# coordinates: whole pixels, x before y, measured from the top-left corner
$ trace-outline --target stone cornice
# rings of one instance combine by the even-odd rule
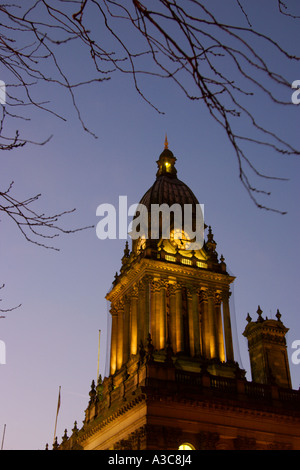
[[[118,419],[128,411],[144,402],[147,408],[157,401],[163,406],[170,406],[174,409],[174,403],[178,406],[191,406],[203,411],[232,413],[241,417],[254,417],[257,419],[269,420],[268,419],[281,423],[284,415],[284,421],[298,425],[300,424],[300,416],[291,411],[283,410],[278,408],[274,412],[274,408],[265,404],[261,406],[257,403],[252,403],[248,401],[240,401],[231,397],[220,397],[208,396],[196,397],[183,395],[176,393],[174,394],[169,391],[162,392],[162,389],[154,389],[150,386],[141,386],[136,392],[136,396],[131,400],[126,402],[115,411],[103,418],[100,416],[82,428],[78,435],[77,442],[81,445],[87,440],[114,421]]]
[[[229,274],[218,273],[204,269],[192,267],[186,265],[150,259],[142,259],[141,261],[133,265],[126,274],[122,275],[106,296],[106,299],[112,302],[116,301],[119,297],[124,295],[133,285],[141,280],[146,275],[155,277],[174,277],[185,281],[189,284],[194,284],[198,286],[200,282],[209,288],[212,284],[215,288],[217,283],[220,290],[227,290],[229,285],[234,281],[235,277],[227,275]]]
[[[210,396],[210,397],[203,396],[203,399],[182,396],[166,394],[165,396],[158,390],[156,394],[147,395],[147,401],[148,405],[157,400],[165,405],[169,404],[172,408],[175,402],[184,406],[188,405],[205,410],[225,411],[232,412],[240,417],[241,415],[248,416],[254,416],[258,418],[270,419],[282,422],[283,416],[285,421],[296,424],[296,423],[300,424],[300,416],[295,415],[293,411],[282,410],[278,407],[275,412],[273,407],[269,407],[264,404],[260,409],[257,401],[255,404],[248,401],[238,401],[231,397],[226,397],[219,398]]]
[[[77,440],[80,444],[108,425],[113,421],[123,415],[128,411],[136,406],[146,399],[145,398],[144,394],[140,394],[134,398],[130,401],[125,403],[115,411],[112,412],[105,417],[98,416],[94,421],[89,423],[82,428],[78,436]]]
[[[250,322],[246,327],[243,333],[244,336],[250,338],[257,335],[274,335],[282,337],[290,330],[282,324],[284,323],[272,319],[268,319],[260,322]]]

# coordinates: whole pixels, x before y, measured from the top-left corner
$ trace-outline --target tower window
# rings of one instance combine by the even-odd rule
[[[199,268],[207,268],[207,264],[202,262],[198,262],[197,260],[197,263],[196,263]]]
[[[168,262],[169,261],[176,262],[176,258],[172,256],[168,255],[166,255],[165,258]]]
[[[188,443],[184,443],[180,445],[178,449],[179,450],[195,450],[195,448],[192,444]]]

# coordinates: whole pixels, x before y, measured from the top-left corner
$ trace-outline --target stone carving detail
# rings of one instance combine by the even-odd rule
[[[206,432],[202,431],[198,436],[198,449],[201,450],[216,450],[218,442],[219,442],[219,435],[218,433]]]
[[[199,289],[199,292],[198,293],[200,302],[207,302],[208,298],[208,292],[207,290]]]
[[[113,316],[117,316],[118,312],[118,310],[116,306],[117,305],[112,304],[110,310],[111,315]]]
[[[214,289],[212,288],[210,288],[206,290],[207,296],[209,298],[214,298],[216,293]]]
[[[268,448],[270,450],[292,450],[292,448],[291,444],[287,443],[279,442],[274,442],[270,444]]]
[[[133,297],[137,298],[139,294],[139,288],[137,284],[134,284],[131,291],[131,297]]]
[[[227,291],[222,291],[221,294],[222,301],[229,301],[230,295],[231,297],[231,292]]]
[[[114,450],[145,450],[146,448],[146,426],[142,426],[142,427],[133,432],[129,435],[127,439],[123,439],[114,444]]]
[[[177,283],[173,284],[169,284],[169,295],[175,295],[176,293],[180,288]]]
[[[195,286],[191,285],[188,285],[186,289],[188,299],[189,298],[191,298],[194,294],[198,294],[199,289]]]
[[[182,439],[182,431],[174,427],[161,426],[153,425],[146,425],[145,430],[147,438],[147,447],[150,448],[155,449],[174,450],[178,449]]]
[[[252,438],[240,436],[235,439],[234,440],[234,446],[235,450],[255,450],[256,448],[256,440],[253,438]]]
[[[123,300],[119,300],[115,305],[114,311],[115,309],[116,313],[120,311],[123,311],[124,310],[124,306],[125,302]]]
[[[153,292],[158,292],[163,288],[168,289],[169,284],[167,279],[154,279],[156,280],[152,280],[151,287]]]
[[[215,293],[215,304],[218,306],[220,306],[222,301],[222,297],[220,293]]]

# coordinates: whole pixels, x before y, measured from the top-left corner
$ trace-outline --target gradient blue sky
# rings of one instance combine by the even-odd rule
[[[288,182],[265,182],[263,186],[273,192],[268,204],[288,213],[284,216],[257,209],[238,180],[238,168],[234,153],[223,131],[210,117],[203,105],[188,101],[173,83],[147,78],[142,83],[149,98],[166,113],[161,116],[137,95],[130,77],[114,75],[110,81],[98,86],[90,86],[77,91],[78,101],[87,125],[98,135],[97,140],[82,130],[68,96],[59,89],[40,88],[40,95],[51,100],[54,109],[66,116],[66,123],[44,112],[32,111],[32,122],[18,122],[19,130],[38,141],[53,133],[53,139],[45,146],[28,146],[1,156],[1,189],[6,188],[12,179],[15,183],[15,195],[24,198],[43,193],[35,207],[46,213],[54,213],[76,207],[76,212],[62,221],[65,228],[97,224],[96,207],[103,203],[118,204],[118,195],[127,195],[129,204],[137,203],[155,179],[156,161],[163,148],[164,137],[167,131],[170,148],[177,158],[178,177],[190,187],[205,208],[205,222],[212,226],[219,254],[223,254],[230,273],[236,276],[231,304],[235,334],[236,357],[247,371],[247,379],[251,379],[246,339],[242,336],[248,311],[254,319],[258,304],[268,318],[274,318],[278,307],[284,323],[288,328],[287,342],[293,388],[300,387],[300,365],[291,364],[292,342],[300,339],[299,308],[299,201],[299,158],[277,156],[268,149],[247,145],[249,153],[260,169],[289,178]],[[44,449],[46,443],[52,444],[59,385],[62,393],[57,432],[59,440],[67,427],[69,436],[75,420],[81,425],[88,402],[90,385],[97,371],[98,331],[101,330],[101,356],[100,373],[106,374],[108,326],[108,307],[105,297],[120,266],[125,240],[99,240],[94,229],[60,237],[54,243],[61,251],[46,250],[26,242],[12,222],[1,216],[1,261],[0,282],[6,285],[2,293],[4,309],[22,302],[22,307],[8,314],[0,322],[0,339],[6,343],[6,365],[0,365],[1,394],[0,407],[0,437],[6,423],[5,449]],[[299,148],[299,106],[277,107],[258,94],[252,98],[251,106],[258,111],[262,121]],[[286,18],[281,23],[267,11],[273,1],[264,2],[254,1],[251,11],[253,24],[266,33],[273,33],[292,53],[299,54],[299,26]],[[292,66],[274,56],[268,58],[291,82],[300,78],[299,67]],[[62,59],[65,67],[70,67],[79,73],[84,67],[84,59],[75,47]],[[218,11],[230,16],[230,9],[223,8]]]

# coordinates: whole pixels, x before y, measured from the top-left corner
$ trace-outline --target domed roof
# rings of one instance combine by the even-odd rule
[[[157,162],[158,166],[158,170],[156,176],[156,180],[144,195],[139,203],[145,205],[149,210],[152,204],[161,204],[165,203],[170,206],[174,204],[179,204],[182,206],[186,204],[190,204],[194,205],[200,204],[190,188],[184,183],[177,178],[177,171],[175,167],[175,163],[176,159],[172,152],[168,148],[168,142],[166,137],[165,143],[165,147]]]
[[[168,204],[170,206],[176,203],[182,206],[186,204],[190,204],[195,205],[199,203],[196,197],[188,186],[176,177],[172,177],[167,175],[160,175],[153,184],[144,195],[139,203],[145,205],[149,209],[151,208],[151,204],[158,204],[160,205],[164,203]]]
[[[147,222],[144,220],[145,225],[143,229],[148,231],[146,238],[151,238],[151,234],[159,232],[159,239],[163,232],[163,213],[158,222],[156,209],[161,210],[163,204],[168,206],[169,210],[165,213],[166,222],[170,216],[170,233],[174,230],[182,230],[188,228],[185,224],[185,218],[188,224],[193,223],[188,231],[194,231],[196,227],[198,200],[190,188],[183,182],[177,178],[177,171],[175,167],[175,163],[176,159],[172,152],[168,149],[168,144],[166,139],[164,149],[157,162],[158,168],[155,182],[148,190],[141,199],[139,205],[146,207]],[[175,204],[181,206],[181,214],[180,219],[177,219],[174,211],[176,207],[172,208]],[[133,219],[138,219],[141,214],[139,207],[138,207]],[[153,209],[155,215],[152,221],[152,213]],[[155,210],[153,205],[157,205]],[[159,227],[156,226],[159,222]],[[154,236],[154,239],[158,237]],[[191,215],[192,219],[189,218]]]

